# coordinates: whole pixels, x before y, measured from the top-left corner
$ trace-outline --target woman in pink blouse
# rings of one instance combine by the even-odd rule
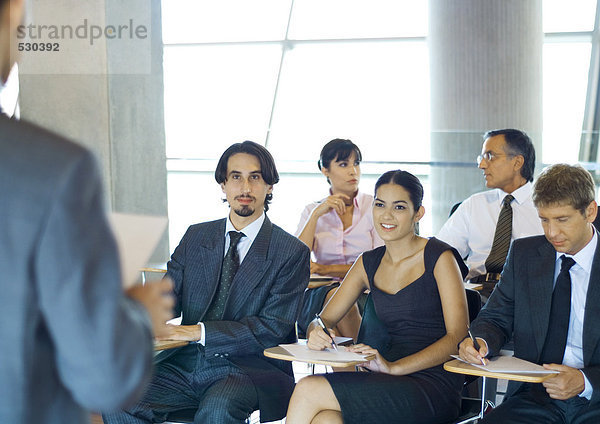
[[[302,214],[296,234],[312,251],[314,260],[311,264],[311,273],[332,277],[342,280],[358,256],[365,251],[381,246],[383,242],[374,230],[372,215],[373,196],[359,192],[361,152],[357,146],[349,140],[335,139],[323,146],[318,165],[330,186],[330,195],[322,200],[307,205]],[[332,285],[310,289],[306,293],[303,307],[298,322],[300,331],[304,332],[307,326],[314,318],[314,314],[320,311],[338,287],[337,283]],[[356,304],[337,325],[336,334],[355,338],[360,324],[360,315]]]

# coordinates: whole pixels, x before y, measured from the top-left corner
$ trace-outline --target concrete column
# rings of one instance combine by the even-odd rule
[[[487,130],[501,128],[518,128],[527,132],[535,143],[538,162],[541,156],[542,110],[542,0],[429,0],[429,36],[431,88],[431,161],[456,162],[455,166],[433,167],[431,175],[433,206],[433,229],[436,233],[446,220],[451,206],[485,187],[481,172],[476,168],[475,159],[481,150],[482,140],[481,135]]]
[[[32,31],[20,41],[32,43],[57,43],[61,47],[58,52],[24,52],[20,68],[20,95],[21,119],[32,121],[91,148],[96,154],[103,173],[107,202],[112,211],[167,216],[167,193],[163,99],[162,45],[160,0],[132,0],[125,2],[114,0],[98,0],[93,2],[76,0],[33,0],[28,3],[26,25],[33,24]],[[151,262],[160,262],[168,258],[168,239],[166,234],[152,258]],[[92,25],[102,29],[103,33],[96,38],[92,39]],[[77,30],[71,35],[67,26]],[[59,32],[51,33],[54,25]]]

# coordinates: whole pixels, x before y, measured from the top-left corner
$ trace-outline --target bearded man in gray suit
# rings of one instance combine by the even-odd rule
[[[229,217],[220,220],[193,225],[188,229],[168,264],[168,274],[174,281],[176,301],[176,315],[182,312],[182,325],[172,327],[171,339],[191,341],[189,345],[174,351],[166,351],[159,357],[155,376],[143,400],[123,413],[103,417],[106,423],[150,423],[167,421],[173,411],[190,410],[195,423],[242,423],[256,408],[260,409],[261,422],[283,418],[294,384],[290,363],[270,360],[262,355],[263,349],[295,340],[294,326],[309,277],[309,250],[302,242],[271,223],[265,213],[272,198],[272,191],[279,178],[272,156],[264,147],[250,141],[231,145],[221,156],[215,174],[230,206]]]
[[[102,411],[117,410],[141,395],[145,383],[149,380],[152,363],[152,334],[148,317],[138,300],[146,306],[158,334],[169,317],[174,299],[164,295],[172,289],[169,282],[133,288],[124,296],[115,241],[107,224],[99,173],[93,156],[84,148],[31,124],[9,119],[0,112],[0,312],[0,423],[38,424],[89,423],[89,410]],[[0,0],[0,85],[4,84],[16,58],[16,29],[22,21],[24,0]]]

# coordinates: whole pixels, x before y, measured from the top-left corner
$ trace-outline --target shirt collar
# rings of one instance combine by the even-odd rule
[[[497,190],[498,193],[499,201],[502,201],[506,195],[511,194],[515,199],[518,204],[522,204],[531,198],[533,189],[532,182],[528,182],[511,193],[507,193],[500,189]]]
[[[252,243],[257,236],[264,222],[266,216],[264,212],[263,212],[260,217],[245,227],[239,230],[236,229],[231,222],[229,215],[227,218],[225,232],[225,238],[230,231],[239,231],[243,232],[246,237],[251,241]]]
[[[574,255],[570,255],[559,252],[556,252],[556,260],[558,261],[563,254],[568,257],[572,257],[575,261],[577,265],[584,269],[590,275],[598,240],[597,232],[593,227],[593,236],[589,243]]]

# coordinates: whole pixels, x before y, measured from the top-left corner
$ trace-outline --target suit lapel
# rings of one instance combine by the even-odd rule
[[[598,318],[600,316],[600,242],[599,240],[595,252],[590,277],[586,299],[583,329],[583,348],[584,364],[589,364],[593,354],[600,339],[600,327],[598,324]]]
[[[538,248],[538,255],[532,258],[528,263],[528,280],[527,285],[531,319],[533,324],[533,330],[537,352],[536,358],[540,355],[544,344],[548,328],[553,288],[555,256],[557,254],[551,244],[544,240],[544,244]]]
[[[200,234],[201,239],[194,247],[198,249],[188,255],[187,261],[191,264],[200,264],[196,269],[202,270],[198,275],[190,276],[195,280],[190,286],[190,304],[188,309],[195,312],[185,321],[194,324],[202,320],[215,294],[219,281],[224,252],[225,236],[225,228],[226,220],[224,219],[216,222],[211,231]]]
[[[242,262],[233,280],[224,315],[227,318],[234,318],[240,309],[249,302],[250,295],[252,291],[261,281],[264,274],[272,262],[266,259],[271,239],[272,229],[272,225],[269,219],[265,215],[265,219],[261,228],[246,256]]]

